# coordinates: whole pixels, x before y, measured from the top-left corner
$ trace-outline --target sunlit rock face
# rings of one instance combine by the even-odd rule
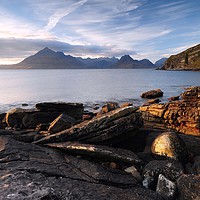
[[[184,142],[176,133],[170,132],[166,132],[161,134],[153,141],[151,148],[151,150],[154,156],[159,157],[164,157],[176,160],[183,163],[186,163],[188,159],[188,152],[186,146]]]
[[[141,111],[143,116],[144,122],[153,123],[159,123],[166,127],[167,128],[173,129],[181,133],[187,134],[189,135],[200,136],[200,86],[196,86],[196,87],[187,88],[185,92],[181,95],[182,99],[180,100],[175,101],[163,104],[156,104],[145,106],[140,107],[140,111]]]

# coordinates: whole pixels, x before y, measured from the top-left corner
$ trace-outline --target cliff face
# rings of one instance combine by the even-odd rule
[[[164,65],[161,69],[166,70],[200,70],[200,44],[197,45],[186,50],[176,55],[173,55],[169,57],[166,61]]]

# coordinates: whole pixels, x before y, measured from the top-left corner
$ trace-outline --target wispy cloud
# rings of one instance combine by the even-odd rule
[[[50,17],[48,23],[45,27],[44,30],[49,31],[54,28],[59,21],[65,16],[66,16],[81,6],[88,1],[86,0],[82,0],[78,2],[64,8],[59,9],[51,16]]]

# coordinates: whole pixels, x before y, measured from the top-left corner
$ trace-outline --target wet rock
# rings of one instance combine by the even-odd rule
[[[179,100],[179,96],[174,96],[172,97],[171,97],[167,100],[171,101],[175,101]]]
[[[185,163],[188,161],[188,157],[189,155],[186,146],[184,142],[176,133],[170,132],[165,132],[156,137],[156,138],[153,142],[151,148],[151,150],[154,156],[164,158],[168,158],[176,160],[180,162]]]
[[[141,96],[143,98],[155,98],[162,97],[163,96],[163,92],[159,89],[155,89],[157,90],[151,90],[147,92],[142,93]]]
[[[85,143],[89,143],[93,144],[102,142],[120,135],[126,133],[127,131],[136,130],[143,125],[143,122],[141,117],[141,113],[137,112],[137,108],[132,107],[128,107],[126,108],[121,108],[110,112],[100,117],[96,117],[89,121],[85,121],[72,127],[71,128],[55,134],[48,136],[41,140],[35,142],[35,143],[40,144],[60,142],[67,141],[81,141]]]
[[[103,113],[107,113],[118,108],[119,108],[119,104],[116,102],[110,102],[106,103],[106,104],[102,106],[101,112]]]
[[[200,156],[197,156],[196,158],[195,156],[194,163],[191,170],[193,174],[197,174],[196,175],[200,174]]]
[[[82,119],[84,108],[83,109],[83,104],[79,103],[64,103],[48,102],[43,102],[45,103],[40,103],[36,104],[36,108],[41,111],[48,112],[59,112],[61,114],[63,113],[68,115],[78,120],[78,119]]]
[[[35,129],[37,125],[41,124],[50,123],[56,119],[59,115],[61,113],[57,112],[46,112],[34,111],[36,112],[28,113],[23,117],[22,122],[25,128],[30,128]]]
[[[141,165],[142,164],[142,160],[140,160],[138,156],[132,152],[128,150],[123,149],[119,149],[101,145],[83,144],[76,142],[65,142],[61,143],[50,143],[45,146],[52,147],[60,149],[63,149],[74,154],[79,155],[85,155],[89,157],[93,157],[93,158],[105,161],[116,162],[122,162],[130,164],[137,164]]]
[[[156,98],[158,99],[151,99],[147,101],[149,104],[153,104],[161,102],[160,101],[160,99]]]
[[[137,187],[138,181],[132,176],[120,170],[110,169],[94,162],[71,156],[63,152],[52,148],[42,147],[32,144],[28,144],[16,141],[8,137],[0,136],[0,175],[1,179],[0,184],[1,192],[1,199],[56,199],[60,200],[71,199],[97,199],[102,200],[106,199],[121,200],[121,199],[128,200],[161,200],[161,197],[153,191]]]
[[[157,182],[156,192],[161,195],[164,199],[169,200],[173,200],[175,198],[177,190],[176,184],[168,179],[164,176],[161,173],[158,178],[158,184]]]
[[[23,127],[22,120],[24,116],[28,113],[30,113],[34,111],[33,109],[28,109],[30,110],[26,109],[17,108],[9,110],[6,114],[6,122],[9,127]]]
[[[156,161],[151,161],[144,167],[143,172],[143,186],[154,190],[156,189],[157,182],[158,180],[158,176],[161,174],[171,181],[175,182],[184,172],[183,166],[181,164],[174,160],[154,160]]]
[[[200,175],[189,175],[183,174],[177,181],[177,185],[179,193],[179,200],[198,200],[200,197]]]
[[[77,121],[73,118],[65,114],[62,114],[58,116],[50,125],[48,130],[51,134],[54,133],[59,132],[63,130],[67,129],[74,125],[76,122]]]

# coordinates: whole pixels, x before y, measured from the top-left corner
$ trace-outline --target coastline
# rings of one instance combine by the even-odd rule
[[[200,101],[199,100],[200,86],[188,88],[181,95],[181,100],[175,97],[166,103],[149,103],[140,107],[135,107],[129,102],[120,105],[115,102],[110,102],[101,106],[96,104],[92,112],[88,110],[80,103],[45,102],[36,104],[34,109],[14,109],[1,116],[0,143],[1,168],[0,172],[2,176],[0,185],[6,183],[9,187],[2,187],[1,196],[5,198],[12,194],[15,199],[23,199],[25,194],[27,199],[52,198],[56,199],[77,198],[128,200],[134,199],[141,200],[160,200],[167,198],[180,200],[199,196],[200,166],[199,158],[200,154],[200,131],[198,110]],[[143,94],[151,97],[156,95],[163,96],[162,90],[153,90]],[[194,187],[187,191],[188,183]]]

